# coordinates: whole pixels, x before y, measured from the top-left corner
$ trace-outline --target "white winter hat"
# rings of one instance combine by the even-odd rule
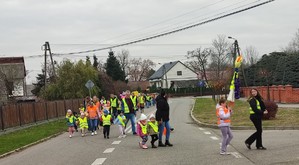
[[[147,118],[148,117],[144,114],[141,114],[140,119],[141,120],[146,120]]]
[[[149,118],[149,119],[154,118],[155,118],[155,115],[153,114],[151,114]]]
[[[72,110],[68,109],[67,111],[68,113],[72,112]]]

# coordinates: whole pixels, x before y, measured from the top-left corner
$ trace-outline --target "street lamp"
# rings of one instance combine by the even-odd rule
[[[165,75],[166,86],[166,90],[168,87],[167,76],[166,72],[166,68],[164,64],[160,63],[157,64],[162,64],[163,66],[162,65],[163,69],[163,73],[165,73],[162,75]]]

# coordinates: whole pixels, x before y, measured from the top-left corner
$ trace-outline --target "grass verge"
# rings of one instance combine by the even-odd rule
[[[198,120],[204,123],[211,124],[217,124],[216,110],[215,108],[216,104],[212,99],[208,98],[197,98],[195,104],[193,114]],[[290,127],[299,126],[299,109],[293,108],[278,108],[278,111],[275,119],[269,120],[263,120],[263,126],[271,126]],[[233,109],[233,114],[231,118],[232,123],[232,126],[253,126],[253,125],[249,118],[249,105],[246,101],[242,101],[238,100],[235,102],[235,106]]]
[[[16,131],[6,134],[1,135],[0,138],[0,155],[1,155],[19,148],[50,136],[66,130],[66,125],[65,120],[56,120],[58,121],[54,121],[47,123],[35,126],[21,130]]]

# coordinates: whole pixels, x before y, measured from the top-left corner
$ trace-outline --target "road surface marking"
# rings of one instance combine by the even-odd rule
[[[232,155],[236,158],[242,158],[242,156],[237,152],[231,152]]]
[[[199,129],[199,130],[204,131],[202,130],[206,130],[200,127],[199,128]]]
[[[218,138],[214,136],[209,137],[214,140],[218,140]]]
[[[99,158],[95,160],[91,165],[102,165],[106,159],[107,158]]]
[[[111,144],[120,144],[121,141],[115,141]]]
[[[212,133],[208,131],[207,131],[203,133],[206,134],[208,135]]]
[[[110,148],[106,149],[103,153],[109,153],[113,152],[115,148]]]

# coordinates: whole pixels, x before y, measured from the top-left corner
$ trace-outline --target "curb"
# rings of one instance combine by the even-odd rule
[[[7,153],[0,155],[0,159],[1,159],[10,155],[14,153],[19,152],[26,149],[30,147],[46,141],[58,136],[64,133],[66,131],[61,131],[63,132],[60,132],[50,136],[37,141],[26,145],[16,149],[12,151],[7,152]]]
[[[195,104],[195,101],[190,112],[191,119],[192,118],[195,122],[196,124],[200,126],[205,127],[216,129],[218,129],[218,125],[212,124],[210,124],[204,123],[200,121],[194,117],[193,112]],[[277,127],[273,126],[267,126],[262,128],[264,129],[262,130],[299,130],[299,126],[284,126],[286,127],[282,126],[283,127],[275,126]],[[253,126],[231,126],[230,128],[233,130],[255,130],[255,127]]]

